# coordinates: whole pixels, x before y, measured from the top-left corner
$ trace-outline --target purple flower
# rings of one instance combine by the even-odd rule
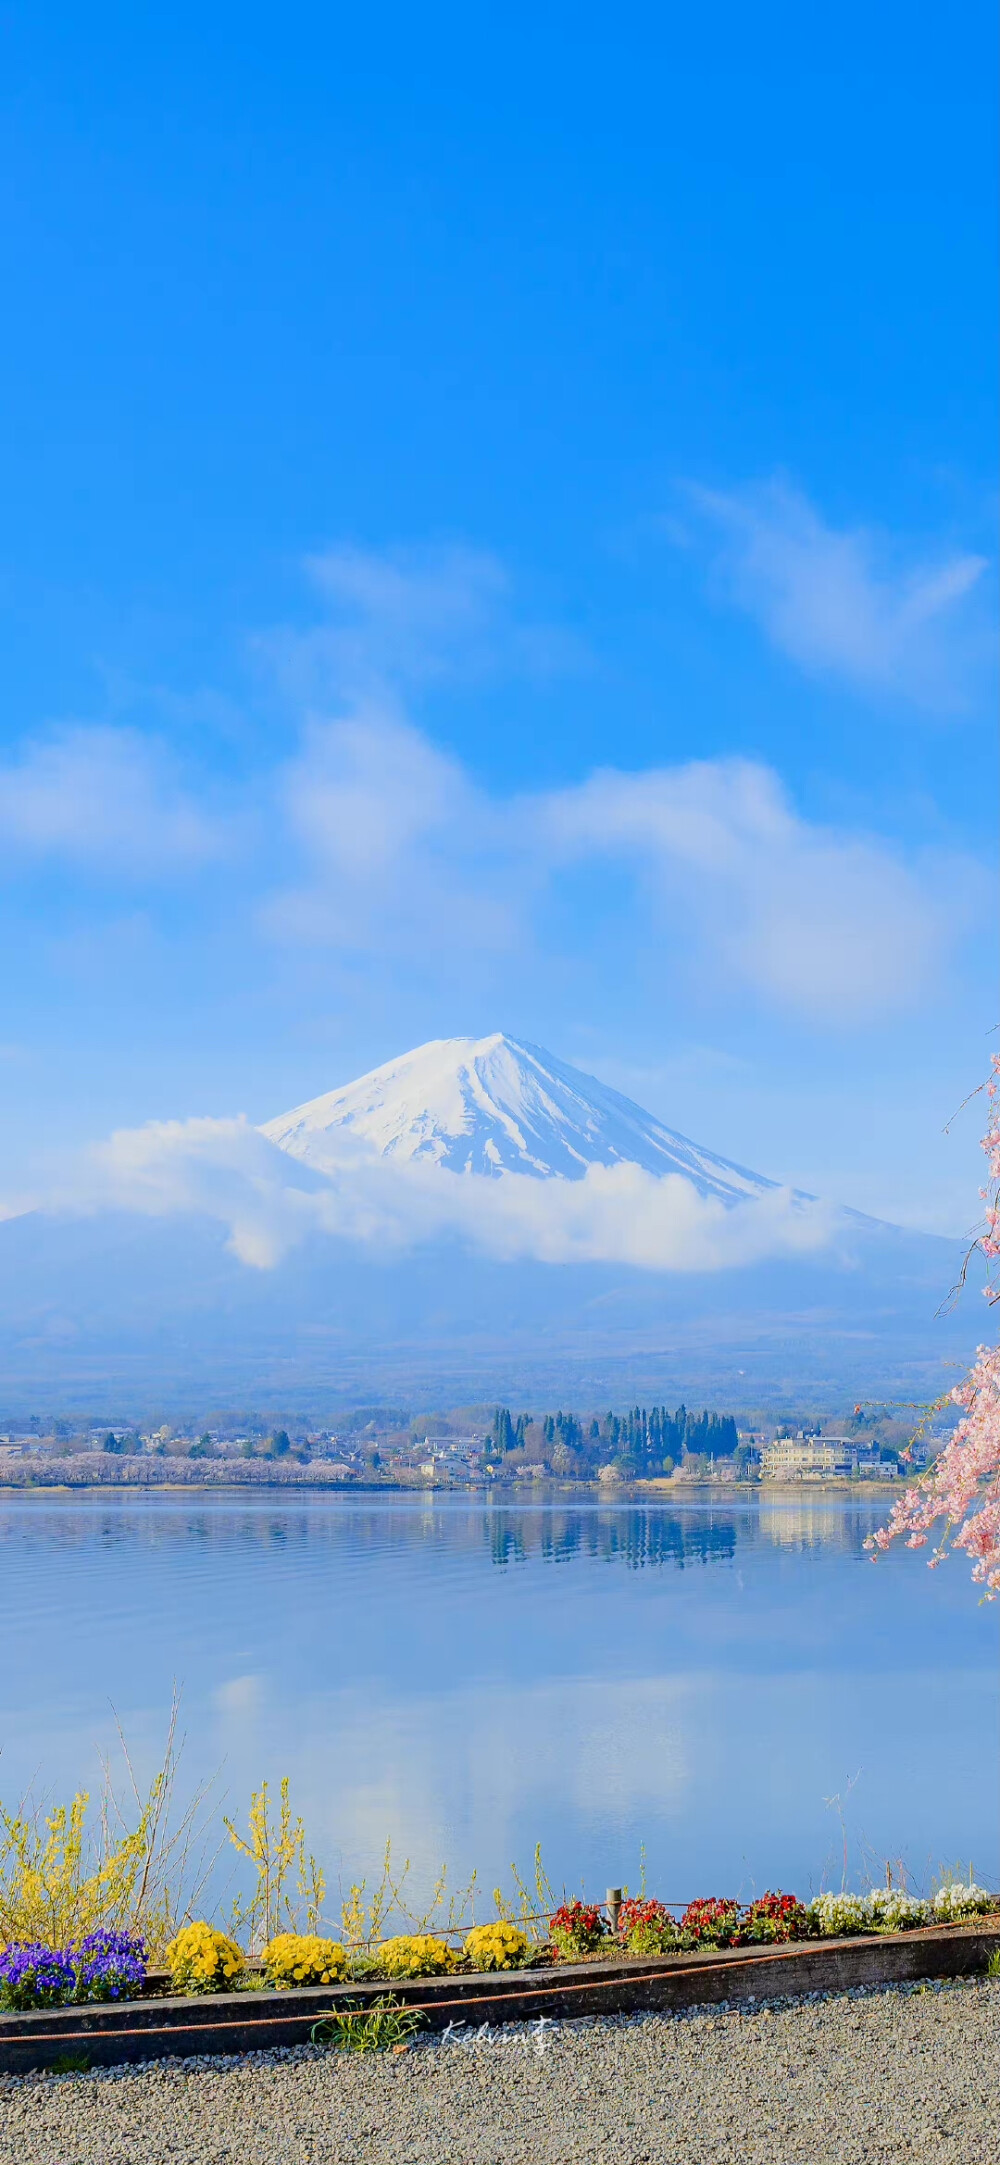
[[[140,1988],[146,1975],[145,1944],[140,1935],[98,1929],[68,1951],[76,1972],[73,1998],[77,2001],[104,2001],[132,1997]]]
[[[145,1944],[141,1936],[99,1929],[68,1949],[58,1950],[37,1942],[11,1945],[0,1955],[0,2007],[21,2011],[60,2005],[70,2002],[107,2001],[132,1997],[141,1987],[146,1975]]]
[[[66,1953],[37,1942],[10,1945],[0,1955],[0,2007],[21,2011],[64,2004],[73,1995],[75,1976],[72,1961]]]

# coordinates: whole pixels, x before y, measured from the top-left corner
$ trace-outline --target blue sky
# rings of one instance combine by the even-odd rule
[[[975,1114],[947,1141],[941,1126],[983,1071],[995,1017],[993,29],[979,0],[955,19],[893,5],[805,23],[798,8],[719,9],[696,25],[658,10],[386,9],[363,20],[319,9],[5,11],[3,78],[4,463],[1,616],[6,687],[0,779],[4,1007],[0,1179],[11,1190],[60,1152],[148,1118],[274,1113],[429,1037],[508,1028],[604,1076],[701,1141],[802,1185],[925,1225],[962,1226],[975,1213]]]

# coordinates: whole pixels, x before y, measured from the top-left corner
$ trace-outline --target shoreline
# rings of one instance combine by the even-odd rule
[[[791,1480],[711,1481],[673,1480],[670,1476],[630,1482],[493,1479],[479,1480],[325,1478],[313,1469],[299,1473],[238,1475],[232,1470],[213,1478],[203,1475],[123,1478],[116,1468],[116,1478],[84,1477],[75,1480],[31,1470],[25,1479],[9,1479],[0,1473],[0,1496],[40,1491],[63,1494],[92,1493],[132,1494],[148,1491],[175,1493],[253,1492],[358,1495],[460,1495],[483,1498],[500,1495],[518,1498],[556,1495],[563,1501],[576,1496],[610,1503],[675,1501],[682,1497],[728,1501],[795,1499],[818,1495],[862,1496],[869,1493],[879,1498],[902,1493],[908,1484],[903,1478],[882,1481],[841,1476],[806,1476]]]

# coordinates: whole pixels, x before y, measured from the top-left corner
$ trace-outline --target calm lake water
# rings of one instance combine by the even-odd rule
[[[841,1883],[843,1837],[835,1797],[843,1798],[853,1879],[863,1859],[903,1858],[919,1886],[944,1862],[971,1858],[979,1877],[1000,1884],[1000,1605],[979,1606],[964,1564],[933,1572],[906,1550],[870,1564],[861,1546],[884,1507],[830,1499],[641,1505],[393,1496],[350,1497],[25,1496],[0,1500],[5,1625],[0,1648],[0,1794],[10,1803],[31,1780],[58,1794],[97,1779],[97,1750],[114,1741],[113,1705],[144,1774],[155,1766],[174,1680],[182,1687],[187,1783],[222,1768],[220,1786],[239,1815],[260,1777],[291,1776],[293,1800],[334,1883],[373,1871],[388,1836],[424,1884],[444,1858],[457,1877],[477,1866],[487,1889],[540,1843],[553,1883],[601,1894],[608,1883],[637,1882],[643,1844],[650,1887],[667,1898]]]

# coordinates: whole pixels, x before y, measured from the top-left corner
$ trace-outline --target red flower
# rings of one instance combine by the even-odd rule
[[[809,1932],[809,1921],[806,1911],[794,1895],[769,1890],[749,1906],[742,1921],[742,1936],[751,1940],[764,1941],[786,1941],[807,1937]]]
[[[629,1898],[622,1902],[619,1913],[619,1929],[623,1937],[627,1938],[631,1930],[642,1925],[664,1925],[673,1921],[663,1903],[654,1898],[649,1899]]]
[[[550,1937],[561,1953],[586,1953],[598,1944],[604,1933],[604,1926],[601,1909],[598,1905],[586,1905],[578,1899],[559,1907],[550,1918],[549,1927]]]
[[[724,1898],[704,1898],[690,1903],[682,1920],[681,1929],[692,1937],[696,1944],[704,1943],[720,1946],[739,1943],[740,1906],[737,1901]]]

